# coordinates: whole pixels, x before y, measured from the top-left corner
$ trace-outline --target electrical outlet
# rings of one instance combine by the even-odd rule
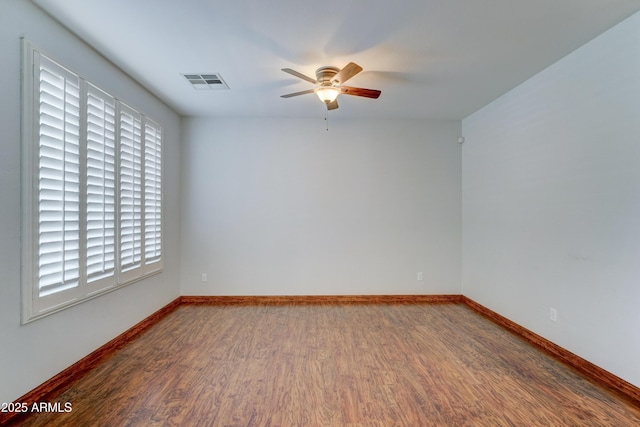
[[[418,272],[417,275],[417,280],[421,281],[422,279],[423,281],[423,274],[422,272]]]
[[[556,322],[557,322],[557,311],[555,308],[551,307],[549,310],[549,317],[551,321]]]
[[[208,278],[207,279],[207,275],[206,273],[202,273],[201,277],[201,281],[203,282],[207,282]]]

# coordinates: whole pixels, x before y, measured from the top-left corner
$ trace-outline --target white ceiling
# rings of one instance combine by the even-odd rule
[[[313,77],[316,68],[327,65],[342,67],[352,60],[365,69],[350,81],[348,85],[381,90],[383,95],[377,100],[341,95],[340,108],[330,114],[345,117],[399,117],[445,119],[461,119],[545,68],[640,9],[640,0],[313,0],[32,0],[182,115],[209,116],[263,116],[324,117],[325,106],[312,94],[283,100],[280,95],[312,88],[311,84],[282,72],[280,68],[291,68]],[[227,91],[195,91],[181,74],[218,72],[231,88]]]

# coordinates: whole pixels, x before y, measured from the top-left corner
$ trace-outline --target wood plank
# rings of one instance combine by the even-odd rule
[[[275,304],[185,304],[178,308],[55,397],[58,402],[73,402],[73,412],[33,414],[22,421],[23,426],[99,425],[187,425],[274,426],[307,425],[313,426],[358,425],[376,426],[457,425],[640,425],[640,408],[570,369],[564,364],[481,315],[464,304]]]

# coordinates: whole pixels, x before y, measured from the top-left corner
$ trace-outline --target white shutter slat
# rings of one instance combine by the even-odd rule
[[[89,283],[115,275],[115,134],[116,125],[115,110],[115,99],[89,83],[87,90],[87,136],[86,159],[86,259],[87,279]]]
[[[120,161],[119,174],[120,196],[120,264],[123,271],[140,266],[142,258],[141,244],[142,236],[141,218],[142,212],[142,181],[140,168],[142,155],[142,126],[141,115],[125,105],[122,105],[119,118],[120,134],[120,144],[119,157]]]
[[[145,123],[145,144],[144,167],[144,210],[145,216],[144,220],[145,224],[145,262],[148,264],[159,260],[162,253],[162,235],[161,231],[162,225],[162,214],[161,209],[162,197],[161,164],[162,160],[161,153],[162,132],[160,126],[148,120]]]
[[[79,77],[44,57],[41,57],[37,83],[39,96],[38,127],[39,141],[38,150],[38,284],[39,296],[44,296],[78,286],[79,282],[79,139],[80,120],[79,115],[79,93],[80,81]]]

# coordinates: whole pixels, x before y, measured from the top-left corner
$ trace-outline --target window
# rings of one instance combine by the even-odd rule
[[[23,88],[23,322],[27,322],[161,271],[163,267],[162,243],[162,129],[160,125],[49,58],[25,42],[24,51]]]

